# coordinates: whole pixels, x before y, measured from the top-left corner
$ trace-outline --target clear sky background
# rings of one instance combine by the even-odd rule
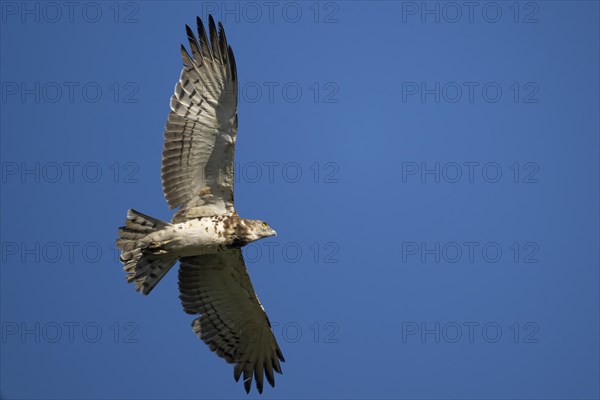
[[[237,154],[236,206],[242,217],[264,219],[278,231],[278,237],[258,242],[245,249],[249,272],[287,361],[274,389],[266,388],[263,398],[599,398],[599,5],[596,1],[480,2],[273,2],[230,3],[214,2],[5,2],[1,3],[1,310],[1,398],[228,398],[250,398],[233,379],[232,367],[211,353],[194,333],[178,299],[176,271],[172,271],[148,298],[128,286],[112,244],[129,207],[168,221],[172,216],[162,195],[160,179],[162,136],[172,92],[181,68],[179,45],[186,42],[184,26],[212,12],[223,24],[235,52],[240,80],[239,135]]]

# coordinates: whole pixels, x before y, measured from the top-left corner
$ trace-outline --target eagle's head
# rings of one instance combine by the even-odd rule
[[[247,225],[250,229],[249,230],[248,238],[253,241],[268,237],[275,236],[277,235],[276,231],[267,223],[265,221],[257,220],[246,220]]]
[[[265,222],[260,220],[241,219],[236,214],[229,219],[225,221],[225,234],[232,239],[231,244],[234,246],[243,246],[249,243],[263,238],[277,235],[276,231]]]

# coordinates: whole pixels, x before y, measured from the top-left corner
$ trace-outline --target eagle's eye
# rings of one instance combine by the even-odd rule
[[[265,222],[262,222],[262,226],[263,228],[267,228],[268,226],[269,225]]]

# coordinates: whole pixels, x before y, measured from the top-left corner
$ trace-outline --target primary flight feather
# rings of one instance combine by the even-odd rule
[[[190,26],[185,27],[192,55],[181,45],[183,68],[172,98],[164,135],[161,170],[163,191],[169,207],[178,209],[170,224],[133,210],[128,211],[125,226],[119,228],[118,245],[128,282],[135,282],[136,290],[148,295],[176,262],[180,260],[179,281],[180,298],[186,313],[200,315],[192,323],[193,331],[218,355],[234,365],[234,377],[236,381],[243,375],[245,391],[249,392],[254,377],[258,391],[262,394],[264,377],[274,387],[274,371],[281,374],[280,363],[284,358],[271,329],[269,320],[255,293],[244,263],[241,247],[256,240],[277,234],[265,221],[241,219],[234,208],[234,156],[238,125],[237,113],[238,81],[234,54],[227,41],[222,24],[217,26],[210,15],[208,36],[201,19],[197,18],[197,38]]]

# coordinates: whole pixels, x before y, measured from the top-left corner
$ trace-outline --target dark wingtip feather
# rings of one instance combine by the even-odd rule
[[[244,365],[243,377],[244,379],[244,387],[246,391],[246,393],[249,393],[252,383],[252,377],[253,377],[252,373],[252,369],[250,369],[250,367],[246,362]]]
[[[184,65],[189,67],[193,65],[193,61],[191,57],[182,43],[180,47],[180,52],[181,52]]]
[[[180,51],[182,55],[183,60],[185,65],[189,65],[188,64],[191,59],[188,52],[183,44],[181,44],[180,47]]]
[[[188,37],[189,38],[194,36],[194,35],[190,27],[186,23],[185,27],[186,29],[186,33]]]
[[[262,394],[263,388],[264,378],[263,363],[259,363],[255,365],[254,373],[254,377],[256,382],[256,386],[259,393],[260,394]]]
[[[209,15],[209,30],[210,42],[213,55],[214,58],[222,62],[222,57],[220,51],[219,38],[217,33],[217,29],[212,15]]]
[[[194,60],[198,62],[202,62],[202,57],[200,48],[198,42],[194,33],[190,27],[186,24],[185,26],[186,28],[186,32]]]
[[[285,362],[285,359],[280,349],[276,349],[276,353],[279,359],[283,362]]]
[[[234,378],[236,382],[238,382],[240,378],[242,371],[242,364],[239,363],[235,365],[234,370]]]
[[[237,81],[237,69],[234,54],[231,46],[229,44],[228,48],[229,64],[232,76],[232,81]],[[270,327],[270,323],[269,321],[269,325]]]
[[[264,367],[265,375],[269,383],[273,388],[275,385],[274,378],[272,366],[266,363],[265,363]]]
[[[282,374],[281,365],[280,367],[279,361],[275,358],[273,358],[272,361],[272,366],[276,373]]]
[[[206,57],[210,57],[211,59],[213,58],[211,49],[208,40],[205,28],[203,23],[199,16],[196,20],[197,26],[197,30],[201,47],[202,54]]]
[[[228,63],[228,46],[226,37],[225,30],[221,22],[219,20],[218,25],[218,33],[219,41],[220,53],[221,53],[224,64],[227,65]]]

